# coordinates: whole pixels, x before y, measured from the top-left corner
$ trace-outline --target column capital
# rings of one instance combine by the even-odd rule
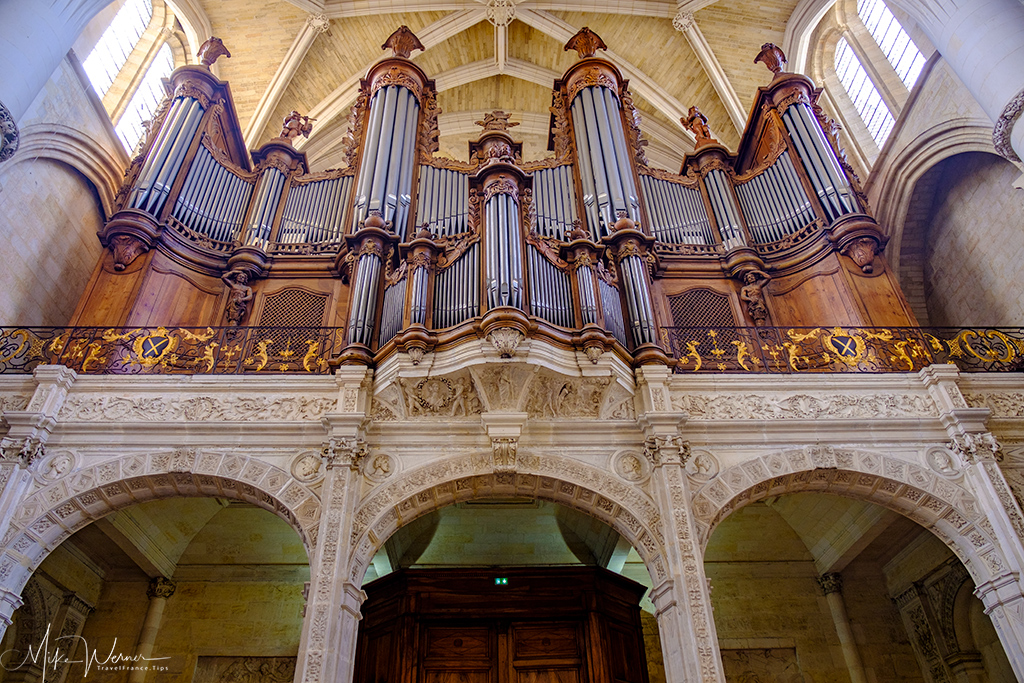
[[[159,598],[168,599],[174,594],[176,587],[175,583],[163,577],[156,577],[151,580],[147,589],[147,596],[151,599]]]

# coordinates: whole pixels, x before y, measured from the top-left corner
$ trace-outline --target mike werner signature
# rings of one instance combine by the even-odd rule
[[[28,646],[28,651],[20,662],[12,666],[13,659],[19,655],[21,651],[13,649],[0,653],[0,666],[7,671],[17,670],[30,663],[43,668],[39,683],[45,683],[48,672],[56,672],[66,664],[85,663],[83,678],[94,668],[99,671],[128,670],[139,668],[150,668],[147,663],[171,659],[170,657],[146,657],[140,654],[134,655],[126,655],[116,651],[117,641],[116,636],[109,651],[103,659],[96,648],[91,649],[86,639],[80,635],[61,636],[53,639],[51,649],[50,626],[49,623],[41,643],[36,647]],[[70,659],[72,651],[79,641],[84,645],[85,659]],[[59,641],[65,641],[62,648]]]

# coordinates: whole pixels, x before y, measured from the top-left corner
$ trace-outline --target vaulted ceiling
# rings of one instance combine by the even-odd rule
[[[575,53],[563,51],[565,41],[584,25],[598,33],[609,47],[606,54],[629,78],[653,164],[676,170],[683,154],[693,148],[692,138],[678,120],[694,104],[707,116],[713,132],[726,146],[735,147],[757,88],[769,82],[771,73],[752,61],[764,42],[784,43],[787,24],[809,0],[710,0],[488,0],[267,0],[201,0],[214,34],[223,39],[233,57],[218,64],[221,77],[229,81],[247,141],[252,148],[279,134],[282,118],[293,109],[317,119],[311,139],[300,141],[315,170],[341,165],[340,143],[348,127],[347,112],[354,101],[359,81],[373,63],[385,56],[380,44],[401,24],[413,29],[427,49],[412,57],[438,84],[442,154],[465,159],[468,143],[481,130],[473,124],[487,111],[504,108],[521,125],[512,131],[523,143],[526,160],[545,157],[552,84],[575,60]]]

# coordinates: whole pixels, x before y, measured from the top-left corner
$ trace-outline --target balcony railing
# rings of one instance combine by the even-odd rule
[[[770,374],[914,372],[934,363],[952,363],[964,372],[1003,372],[1024,370],[1024,328],[966,328],[776,327],[740,328],[679,327],[662,329],[661,342],[672,354],[676,373],[751,373]],[[0,374],[27,374],[40,364],[60,364],[85,374],[331,374],[331,359],[339,354],[346,342],[344,327],[211,327],[195,328],[175,327],[113,328],[91,327],[4,327],[0,329]]]
[[[932,364],[952,363],[965,372],[1003,372],[1024,370],[1024,328],[794,327],[720,328],[696,327],[664,328],[663,341],[675,357],[677,373],[778,373],[789,374],[853,372],[864,373],[912,372]]]

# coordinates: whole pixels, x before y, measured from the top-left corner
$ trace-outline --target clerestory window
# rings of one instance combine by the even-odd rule
[[[91,83],[101,97],[106,95],[114,81],[126,64],[132,52],[152,20],[153,12],[151,0],[127,0],[115,16],[100,38],[97,44],[83,62],[82,65]]]
[[[845,38],[840,38],[835,49],[835,72],[861,117],[869,133],[880,148],[884,143],[895,124],[894,118],[882,99],[880,94],[851,47]]]

